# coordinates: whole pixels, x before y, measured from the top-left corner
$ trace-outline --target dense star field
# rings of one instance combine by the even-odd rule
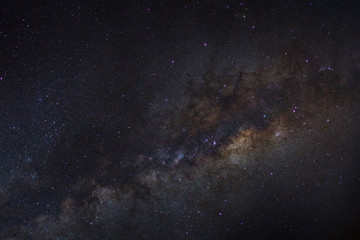
[[[0,239],[205,239],[360,239],[360,1],[313,0],[173,1],[56,1],[20,1],[0,1]]]

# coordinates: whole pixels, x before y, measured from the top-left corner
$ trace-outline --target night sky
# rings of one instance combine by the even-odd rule
[[[195,239],[360,239],[360,1],[346,0],[296,0],[138,1],[20,1],[2,0],[0,7],[0,239],[10,240],[19,239]]]

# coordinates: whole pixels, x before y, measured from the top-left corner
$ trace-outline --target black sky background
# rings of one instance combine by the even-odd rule
[[[0,239],[317,239],[356,239],[359,227],[359,147],[360,7],[359,1],[282,1],[75,1],[69,2],[3,1],[0,6],[0,194]]]

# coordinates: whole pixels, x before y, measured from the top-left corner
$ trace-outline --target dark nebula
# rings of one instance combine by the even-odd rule
[[[244,0],[220,1],[48,1],[19,1],[1,1],[0,28],[0,207],[0,239],[222,239],[360,239],[360,2],[335,0],[277,1]]]

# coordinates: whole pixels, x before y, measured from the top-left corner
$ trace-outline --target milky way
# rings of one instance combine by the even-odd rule
[[[0,239],[350,239],[359,237],[360,164],[359,160],[360,42],[360,5],[355,1],[281,1],[124,1],[120,3],[82,2],[40,4],[22,1],[4,3],[1,7],[0,27],[0,103],[2,116],[0,142]]]

